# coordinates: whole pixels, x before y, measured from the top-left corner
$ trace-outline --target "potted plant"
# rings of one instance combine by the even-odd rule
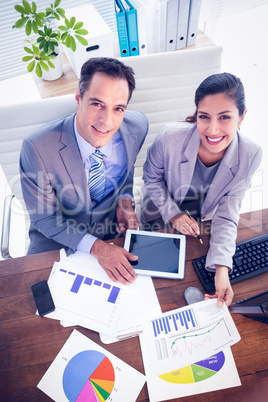
[[[31,5],[25,0],[23,0],[21,5],[15,5],[14,8],[21,15],[12,28],[25,28],[25,32],[29,39],[25,41],[30,45],[23,47],[27,55],[21,60],[28,63],[27,70],[30,72],[34,71],[38,77],[42,77],[43,73],[55,68],[55,60],[58,55],[60,46],[63,45],[75,52],[76,50],[76,40],[86,47],[88,43],[84,36],[88,34],[87,30],[82,28],[84,22],[76,22],[76,17],[71,17],[69,21],[65,16],[65,10],[59,7],[61,0],[57,0],[44,11],[38,11],[36,3],[33,1]],[[58,25],[60,20],[64,21],[62,25]]]

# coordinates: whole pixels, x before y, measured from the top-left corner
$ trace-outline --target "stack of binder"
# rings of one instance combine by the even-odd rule
[[[201,4],[202,0],[114,0],[118,35],[121,57],[133,56],[141,54],[154,53],[177,50],[189,46],[194,45],[196,41]]]

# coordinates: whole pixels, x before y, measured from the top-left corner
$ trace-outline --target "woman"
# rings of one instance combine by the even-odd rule
[[[214,297],[218,297],[218,305],[222,305],[223,301],[230,305],[233,298],[233,293],[228,274],[232,267],[232,257],[235,251],[235,247],[240,208],[246,190],[250,185],[252,176],[260,164],[262,153],[260,147],[240,133],[240,128],[246,113],[244,89],[241,80],[230,73],[223,73],[213,75],[205,79],[196,90],[195,99],[196,111],[194,115],[187,118],[185,122],[171,123],[166,125],[161,131],[153,144],[148,151],[147,159],[144,166],[144,179],[147,195],[143,200],[142,213],[142,223],[170,224],[178,231],[186,235],[196,236],[199,232],[197,221],[212,220],[211,229],[210,245],[206,260],[206,269],[215,272],[215,295],[205,295],[206,299]],[[191,219],[184,211],[189,210],[195,219]]]

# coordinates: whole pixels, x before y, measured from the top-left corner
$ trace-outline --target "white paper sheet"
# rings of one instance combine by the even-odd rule
[[[118,282],[113,282],[98,263],[95,257],[82,253],[75,253],[75,257],[62,258],[59,262],[54,264],[48,283],[56,307],[55,311],[47,315],[47,317],[61,320],[68,323],[72,323],[90,329],[112,336],[116,333],[116,324],[120,314],[124,301],[124,294],[126,286]]]
[[[208,392],[215,391],[221,389],[229,388],[242,385],[241,384],[230,347],[225,349],[210,357],[176,370],[171,371],[160,376],[151,377],[147,375],[147,384],[150,402],[158,402]],[[140,334],[140,340],[146,375],[148,373],[147,364],[149,357],[147,354],[146,346],[144,341],[143,334]]]
[[[143,331],[145,347],[149,357],[147,364],[147,375],[151,377],[157,376],[188,365],[213,355],[239,341],[240,337],[232,318],[225,304],[221,308],[217,304],[217,299],[210,299],[168,312],[152,319],[143,325]]]
[[[138,331],[142,328],[137,328],[144,322],[154,316],[162,313],[161,309],[151,277],[147,276],[139,276],[139,274],[134,283],[127,287],[123,307],[121,311],[120,317],[117,323],[117,334],[124,331],[125,335],[125,338],[135,336],[136,327]],[[119,341],[118,337],[111,338],[102,334],[100,336],[101,341],[107,344],[108,343]]]
[[[86,401],[97,402],[107,400],[111,400],[115,402],[135,402],[145,382],[145,376],[134,369],[79,332],[74,330],[41,380],[37,386],[41,390],[56,402],[79,402]]]

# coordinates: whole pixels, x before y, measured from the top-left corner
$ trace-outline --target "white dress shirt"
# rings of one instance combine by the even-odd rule
[[[117,131],[107,145],[97,148],[104,154],[103,160],[106,176],[104,195],[105,198],[111,191],[113,191],[119,181],[125,173],[127,169],[127,159],[125,147],[120,135],[119,131]],[[92,154],[96,149],[83,138],[78,131],[75,116],[74,125],[74,131],[85,169],[87,180],[89,179],[89,172],[93,161]],[[78,244],[77,246],[77,250],[89,253],[93,244],[98,238],[90,234],[86,234]],[[123,194],[119,197],[126,196],[131,197],[131,194]],[[93,209],[96,201],[92,203]]]

